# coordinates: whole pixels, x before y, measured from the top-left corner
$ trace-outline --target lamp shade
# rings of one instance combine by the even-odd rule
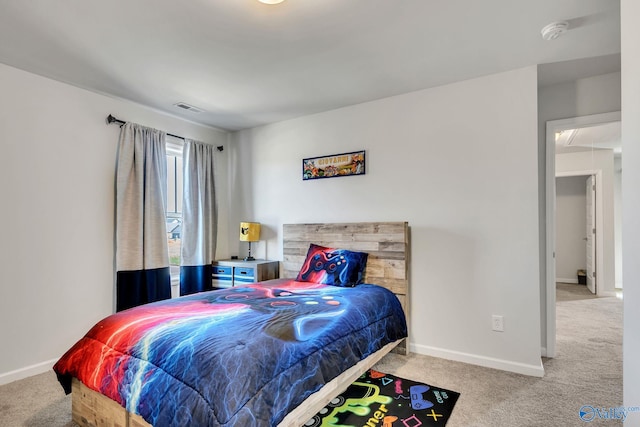
[[[260,233],[260,227],[261,229],[260,223],[250,222],[240,222],[240,241],[254,242],[259,241]]]

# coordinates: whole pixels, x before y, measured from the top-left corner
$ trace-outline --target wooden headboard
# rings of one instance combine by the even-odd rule
[[[364,252],[369,253],[364,282],[379,285],[392,291],[399,298],[409,324],[409,270],[410,252],[409,229],[407,222],[370,222],[368,223],[330,223],[308,224],[283,224],[283,260],[281,277],[288,278],[296,277],[305,259],[310,244],[314,243],[318,245]],[[408,352],[407,348],[403,342],[399,347],[400,352]]]

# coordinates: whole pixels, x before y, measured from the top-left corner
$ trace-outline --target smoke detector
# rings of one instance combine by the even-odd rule
[[[549,41],[554,40],[560,36],[560,35],[568,30],[569,25],[567,21],[557,21],[549,24],[542,28],[541,33],[543,39]]]

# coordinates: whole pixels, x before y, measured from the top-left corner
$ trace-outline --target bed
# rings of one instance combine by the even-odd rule
[[[66,391],[72,391],[72,420],[83,426],[218,425],[264,425],[301,426],[338,393],[391,350],[406,352],[407,325],[399,325],[397,319],[408,315],[408,288],[409,238],[407,222],[393,223],[321,224],[292,224],[283,226],[283,246],[282,279],[219,291],[208,292],[148,305],[121,312],[102,320],[65,355],[54,367]],[[341,248],[346,253],[366,253],[366,268],[359,278],[364,284],[348,287],[318,284],[301,276],[309,262],[312,245],[322,248]],[[215,356],[208,355],[211,348],[216,350]],[[364,336],[354,339],[355,332]]]

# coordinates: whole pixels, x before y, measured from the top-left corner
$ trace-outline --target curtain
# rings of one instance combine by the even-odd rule
[[[165,213],[167,172],[165,139],[166,133],[132,123],[126,123],[121,129],[118,149],[116,179],[116,310],[119,311],[146,303],[171,298],[171,291]]]
[[[186,139],[183,151],[183,191],[181,247],[180,294],[185,295],[212,289],[211,285],[212,269],[211,262],[215,257],[217,234],[217,209],[214,182],[214,146]]]

